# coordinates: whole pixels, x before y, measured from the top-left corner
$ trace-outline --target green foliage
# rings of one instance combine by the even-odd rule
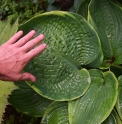
[[[14,83],[10,82],[0,81],[1,90],[0,91],[0,122],[1,124],[3,114],[5,111],[6,105],[8,105],[9,104],[7,98],[8,100],[8,97],[14,89],[18,89],[17,88],[16,84],[15,86]]]
[[[3,116],[4,122],[3,120],[2,124],[39,124],[39,123],[41,119],[41,116],[40,118],[36,117],[29,116],[24,114],[23,113],[16,110],[15,109],[15,108],[10,105],[8,105],[6,109],[8,112],[4,114],[4,118]]]
[[[19,23],[24,23],[24,22],[38,14],[45,12],[56,10],[66,11],[75,12],[79,14],[83,14],[81,15],[86,18],[87,14],[88,5],[90,1],[91,0],[0,0],[0,20],[5,20],[8,16],[13,14],[20,18],[19,21]],[[120,5],[121,1],[119,0],[110,0]],[[80,9],[79,7],[80,5]]]
[[[122,122],[115,109],[113,109],[113,110],[109,116],[102,124],[121,124]]]
[[[49,100],[41,96],[30,87],[23,81],[19,81],[21,82],[18,82],[16,85],[21,89],[15,90],[13,92],[14,95],[11,96],[11,100],[10,98],[9,101],[10,103],[14,103],[14,107],[20,110],[22,110],[20,111],[31,116],[35,116],[38,117],[43,116],[44,112],[47,107],[48,106],[54,101],[50,100]]]
[[[47,109],[46,112],[43,117],[41,124],[49,124],[47,123],[52,124],[60,124],[58,123],[63,124],[69,124],[68,115],[68,103],[66,102],[56,102],[52,103]],[[63,115],[63,120],[62,118]]]
[[[45,11],[44,8],[45,4],[47,3],[46,0],[0,0],[0,20],[5,20],[8,16],[13,14],[17,16],[18,18],[19,16],[19,23],[22,23],[36,15],[41,13]]]
[[[121,31],[122,33],[122,28],[119,26],[121,25],[120,23],[122,19],[122,9],[116,5],[109,1],[105,1],[104,4],[101,0],[99,3],[99,4],[94,1],[90,3],[89,9],[90,13],[88,18],[89,22],[90,22],[97,32],[101,41],[103,53],[104,53],[104,58],[106,62],[107,60],[109,64],[113,63],[118,65],[122,63],[122,56],[120,56],[122,53],[121,47],[122,45],[121,38],[122,40]],[[101,15],[102,13],[102,17]]]
[[[118,85],[116,77],[112,73],[108,71],[104,73],[103,74],[100,70],[94,69],[90,69],[92,70],[89,70],[91,78],[91,84],[89,88],[86,93],[85,93],[83,97],[81,97],[78,99],[69,102],[69,113],[70,119],[69,117],[70,124],[80,124],[81,121],[84,124],[98,124],[104,121],[106,118],[110,113],[114,106],[116,102],[118,91]],[[79,116],[80,115],[82,116]]]
[[[9,18],[5,21],[0,21],[0,45],[1,45],[7,41],[8,41],[10,37],[11,37],[17,32],[18,28],[18,19],[16,20],[13,25],[10,23],[13,23],[12,20],[13,22],[12,18],[13,20],[13,16]]]
[[[24,113],[36,117],[42,117],[41,124],[109,124],[107,123],[116,124],[122,124],[122,96],[121,98],[122,90],[122,55],[122,37],[121,33],[122,31],[121,27],[122,23],[122,7],[108,0],[102,0],[98,2],[97,0],[84,0],[78,4],[74,3],[78,14],[69,12],[57,11],[47,12],[34,17],[19,27],[19,30],[23,30],[26,33],[33,29],[36,30],[37,34],[43,33],[45,36],[44,42],[47,44],[47,49],[30,62],[25,68],[24,71],[29,71],[37,77],[37,81],[34,83],[28,81],[24,82],[19,82],[16,85],[20,88],[13,92],[9,99],[9,101],[15,108]],[[54,0],[50,0],[50,4],[53,4]]]

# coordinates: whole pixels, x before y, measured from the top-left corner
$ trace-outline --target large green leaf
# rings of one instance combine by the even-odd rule
[[[70,124],[81,124],[82,121],[82,124],[99,124],[103,122],[109,115],[113,108],[116,102],[117,98],[118,87],[118,83],[116,78],[113,73],[109,71],[104,73],[101,72],[101,71],[94,69],[89,71],[91,72],[90,73],[92,81],[90,86],[88,90],[85,94],[85,95],[76,100],[69,102],[69,118]]]
[[[107,61],[107,63],[112,63],[114,62],[116,64],[122,64],[122,55],[121,57],[122,51],[122,27],[121,29],[122,21],[122,9],[120,7],[108,0],[100,0],[99,2],[96,0],[91,0],[89,7],[89,22],[90,22],[97,32],[100,38],[104,55]]]
[[[113,110],[109,116],[102,124],[122,124],[122,122],[115,109],[113,109]]]
[[[30,83],[29,85],[35,90],[42,95],[50,99],[63,101],[66,100],[70,100],[75,99],[79,97],[85,93],[88,88],[91,81],[90,80],[89,72],[85,69],[82,69],[82,66],[98,67],[101,64],[102,60],[102,54],[100,42],[98,37],[96,33],[92,27],[79,15],[71,13],[58,11],[53,11],[55,12],[48,12],[37,16],[33,18],[27,22],[23,25],[20,26],[19,29],[24,30],[25,33],[33,29],[37,31],[37,35],[44,32],[45,38],[44,42],[47,44],[47,49],[37,57],[33,60],[26,66],[25,71],[28,71],[35,75],[36,75],[37,79],[36,83]]]
[[[118,92],[118,97],[116,105],[116,108],[121,119],[122,121],[122,75],[118,78],[119,86],[119,90],[118,88],[119,94]]]
[[[19,81],[21,82],[17,82],[16,85],[20,88],[18,89],[13,91],[9,99],[8,100],[10,104],[11,104],[17,109],[22,112],[31,116],[42,117],[45,111],[45,110],[49,104],[50,105],[52,102],[52,101],[45,98],[38,94],[23,81]]]
[[[66,102],[55,102],[51,104],[47,109],[42,119],[41,124],[69,124],[68,115],[68,103]]]

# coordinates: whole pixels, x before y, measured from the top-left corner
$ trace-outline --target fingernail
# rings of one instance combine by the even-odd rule
[[[31,81],[34,82],[37,80],[34,78],[32,78]]]
[[[39,35],[40,38],[44,38],[44,35],[42,34]]]
[[[44,43],[42,44],[44,48],[45,47],[48,46]]]
[[[22,34],[24,32],[22,30],[18,31],[18,32]]]
[[[37,32],[34,30],[29,31],[34,34]]]

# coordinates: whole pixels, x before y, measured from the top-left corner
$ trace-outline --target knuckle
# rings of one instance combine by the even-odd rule
[[[34,46],[33,42],[29,42],[31,43],[29,44],[32,49]]]

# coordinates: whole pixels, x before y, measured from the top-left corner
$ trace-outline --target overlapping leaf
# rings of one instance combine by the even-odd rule
[[[118,79],[119,85],[118,93],[119,91],[118,96],[118,97],[116,105],[116,108],[121,119],[122,121],[122,77],[121,75]]]
[[[102,124],[122,124],[122,122],[115,109],[113,109],[113,110],[109,116]]]
[[[112,63],[114,62],[116,64],[122,64],[122,56],[120,56],[122,53],[122,27],[121,29],[122,21],[122,9],[120,7],[108,0],[100,0],[99,2],[96,0],[91,0],[89,7],[89,22],[90,22],[97,32],[100,38],[104,55],[106,60],[110,60],[106,62],[108,63]]]
[[[87,124],[98,124],[102,123],[107,117],[107,120],[103,123],[112,122],[116,122],[116,120],[119,124],[121,122],[120,118],[115,113],[111,112],[114,106],[116,102],[118,91],[118,84],[117,80],[112,72],[107,71],[109,72],[102,73],[101,71],[94,69],[89,71],[92,79],[92,82],[87,92],[81,97],[76,100],[70,101],[69,101],[67,105],[67,102],[55,102],[48,107],[45,113],[41,124],[60,124],[58,123],[65,124],[63,123],[70,124],[82,124],[80,123]],[[116,115],[116,119],[114,118],[113,117],[113,113],[115,117]]]
[[[30,20],[23,25],[21,25],[19,29],[24,30],[25,33],[33,29],[37,31],[37,34],[44,33],[45,37],[44,41],[47,45],[47,49],[41,54],[32,61],[26,66],[25,71],[28,71],[37,76],[37,83],[31,83],[29,84],[32,88],[45,97],[55,100],[60,100],[60,101],[76,99],[77,98],[84,94],[88,88],[91,81],[90,82],[90,77],[89,73],[86,69],[82,69],[82,66],[97,67],[101,64],[102,60],[102,54],[100,42],[98,37],[96,33],[92,27],[80,16],[76,14],[65,12],[57,11],[53,11],[55,12],[48,12],[35,17]]]
[[[76,13],[80,14],[81,15],[86,19],[87,19],[88,13],[88,6],[90,2],[90,0],[81,0],[83,1],[80,0],[78,7],[76,11]],[[78,0],[76,0],[76,1],[77,1]]]
[[[92,69],[94,70],[90,70],[90,74],[92,79],[92,82],[88,90],[85,94],[85,95],[78,99],[73,101],[69,102],[69,117],[70,124],[81,124],[82,121],[82,124],[99,124],[101,123],[108,117],[112,110],[116,102],[118,90],[118,83],[116,78],[113,73],[108,71],[109,72],[102,73],[101,71],[94,69],[96,70]]]
[[[11,104],[17,109],[22,112],[31,116],[40,117],[42,117],[45,111],[45,110],[49,104],[50,105],[52,102],[52,101],[45,98],[38,94],[23,81],[19,81],[21,82],[17,82],[16,85],[20,88],[16,90],[12,92],[12,93],[9,99],[8,99],[10,104]]]
[[[49,106],[46,111],[45,114],[42,119],[41,124],[69,124],[68,115],[68,103],[66,102],[55,102]]]

